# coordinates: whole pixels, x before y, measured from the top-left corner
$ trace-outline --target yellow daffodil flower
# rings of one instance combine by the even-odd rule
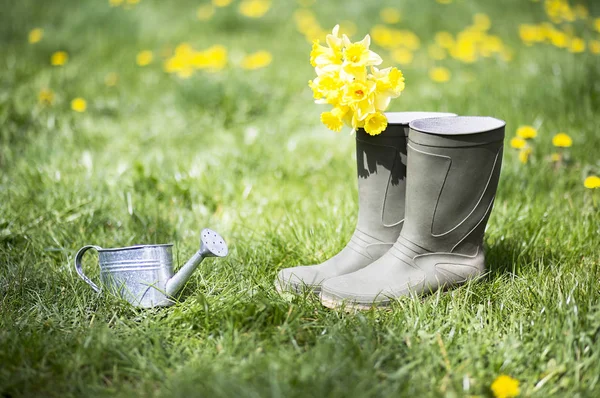
[[[375,112],[367,117],[365,120],[364,128],[366,132],[370,135],[377,135],[382,133],[386,129],[388,122],[386,117],[383,113],[379,112]]]
[[[325,73],[339,70],[343,63],[342,40],[339,36],[339,25],[336,25],[333,29],[331,34],[326,35],[326,42],[329,47],[321,46],[318,41],[313,43],[313,48],[311,52],[311,62],[315,67],[318,74],[325,72]]]
[[[349,107],[335,107],[329,112],[323,112],[321,115],[321,122],[329,129],[336,132],[340,132],[344,124],[343,120],[348,111]]]
[[[358,77],[363,75],[367,66],[379,65],[383,62],[380,56],[369,49],[370,45],[370,36],[367,34],[361,41],[352,43],[346,35],[342,37],[344,48],[343,54],[344,56],[344,62],[342,66],[343,72],[348,75],[352,75]]]

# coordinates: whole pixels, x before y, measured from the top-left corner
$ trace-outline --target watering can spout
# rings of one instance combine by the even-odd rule
[[[178,272],[169,279],[166,285],[166,292],[168,296],[174,296],[183,286],[189,279],[199,264],[207,257],[225,257],[228,253],[228,248],[223,238],[218,234],[210,229],[207,228],[201,231],[200,240],[201,241],[200,248],[180,269]]]

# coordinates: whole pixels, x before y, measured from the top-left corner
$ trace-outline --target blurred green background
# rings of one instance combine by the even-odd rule
[[[493,395],[489,385],[502,373],[518,379],[523,396],[597,396],[600,375],[599,304],[600,190],[591,188],[600,174],[600,3],[595,1],[539,0],[269,1],[265,0],[201,1],[3,1],[0,18],[0,393],[4,396],[126,395],[183,396],[434,396]],[[322,39],[338,22],[354,41],[371,32],[373,49],[383,57],[385,66],[399,66],[406,78],[406,90],[389,108],[393,111],[446,111],[466,115],[490,115],[507,121],[504,165],[495,207],[487,231],[489,276],[482,282],[428,298],[400,300],[389,309],[353,314],[324,310],[314,297],[279,296],[271,285],[279,268],[324,261],[344,246],[354,229],[357,203],[353,136],[349,128],[334,134],[319,123],[319,114],[328,108],[314,103],[307,82],[316,75],[308,60],[313,39]],[[86,244],[105,246],[174,242],[176,262],[181,263],[196,249],[199,231],[206,226],[221,232],[232,249],[224,261],[205,261],[185,289],[178,304],[169,309],[138,311],[110,296],[96,296],[73,272],[74,251]],[[521,126],[533,126],[537,137],[514,141]],[[85,270],[96,278],[95,259],[91,255]],[[569,136],[570,142],[553,139],[559,132]]]

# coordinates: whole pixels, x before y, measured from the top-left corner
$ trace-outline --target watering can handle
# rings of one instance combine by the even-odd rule
[[[83,256],[87,250],[91,249],[100,250],[101,247],[93,245],[88,245],[81,248],[77,253],[75,257],[75,267],[77,272],[82,279],[91,286],[93,290],[99,293],[101,292],[101,289],[86,276],[83,272],[81,262]]]

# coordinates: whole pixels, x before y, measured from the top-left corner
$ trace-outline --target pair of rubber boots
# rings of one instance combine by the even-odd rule
[[[426,294],[461,284],[486,272],[483,245],[484,231],[492,209],[501,169],[505,122],[491,117],[462,117],[451,114],[428,112],[387,113],[389,127],[378,136],[370,136],[359,128],[356,139],[359,209],[357,226],[347,246],[335,256],[321,264],[282,269],[277,276],[276,286],[279,291],[292,291],[298,293],[306,289],[319,293],[322,304],[333,309],[342,305],[347,308],[364,309],[388,304],[394,299],[412,294]]]

